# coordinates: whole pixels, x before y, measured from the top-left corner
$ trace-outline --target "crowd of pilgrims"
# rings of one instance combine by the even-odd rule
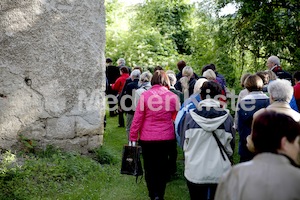
[[[119,127],[125,127],[128,141],[136,143],[142,147],[143,166],[145,171],[145,179],[150,199],[163,200],[167,183],[179,175],[176,166],[178,145],[183,151],[184,157],[184,174],[191,200],[224,199],[248,200],[253,199],[300,199],[300,112],[300,71],[290,73],[282,69],[279,58],[271,55],[266,62],[266,70],[253,73],[246,73],[241,76],[240,83],[243,88],[235,99],[227,87],[225,77],[217,72],[215,64],[209,64],[202,67],[201,74],[195,73],[194,69],[182,60],[177,63],[179,73],[156,66],[153,71],[143,71],[141,67],[128,68],[124,58],[117,59],[117,67],[110,58],[106,58],[106,77],[107,87],[106,92],[110,117],[118,116]],[[239,163],[233,163],[234,146],[238,144]],[[229,96],[234,103],[233,114],[229,111],[227,103]]]

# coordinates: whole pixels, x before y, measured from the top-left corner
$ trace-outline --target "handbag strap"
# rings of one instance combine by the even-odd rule
[[[231,159],[230,158],[229,154],[227,153],[224,146],[220,141],[215,132],[214,130],[212,133],[216,141],[218,146],[223,159],[224,159],[225,162],[226,160],[226,158],[227,156],[228,160],[232,163],[230,164],[233,164]],[[224,156],[224,152],[225,154]],[[226,155],[226,156],[225,158],[225,155]]]

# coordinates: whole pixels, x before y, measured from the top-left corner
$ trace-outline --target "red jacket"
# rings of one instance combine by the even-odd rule
[[[119,91],[118,92],[119,95],[122,91],[122,90],[127,78],[129,77],[129,74],[127,73],[123,73],[115,82],[111,87],[112,87],[112,91],[113,90]]]
[[[294,88],[294,96],[299,110],[300,112],[300,82],[299,82],[295,84],[293,88]]]

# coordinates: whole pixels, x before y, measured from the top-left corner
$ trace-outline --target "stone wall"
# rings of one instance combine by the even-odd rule
[[[105,40],[105,15],[104,0],[0,0],[0,149],[17,149],[21,147],[20,134],[29,139],[37,142],[38,146],[44,147],[49,143],[67,150],[74,150],[84,153],[101,145],[103,137],[103,120],[105,112],[105,100],[104,96],[105,84],[105,60],[104,56]]]

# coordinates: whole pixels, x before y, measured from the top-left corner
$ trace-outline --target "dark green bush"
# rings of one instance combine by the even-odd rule
[[[101,164],[115,164],[117,163],[117,159],[116,158],[108,149],[103,147],[100,147],[95,150],[94,149],[95,156],[95,160],[96,160]]]

